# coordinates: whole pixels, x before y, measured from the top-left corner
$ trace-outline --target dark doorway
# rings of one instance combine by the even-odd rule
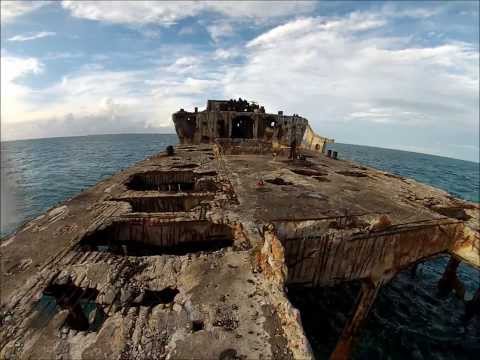
[[[242,115],[234,118],[233,117],[232,124],[232,133],[231,137],[234,138],[253,138],[253,119],[247,116]]]
[[[222,119],[221,119],[217,121],[217,133],[219,138],[224,138],[228,137],[224,120]]]
[[[275,128],[277,126],[277,122],[275,117],[271,116],[268,116],[260,118],[258,128],[257,134],[258,138],[265,138],[269,141],[271,139]]]

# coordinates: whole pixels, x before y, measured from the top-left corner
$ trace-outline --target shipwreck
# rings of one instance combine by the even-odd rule
[[[347,359],[378,292],[400,271],[440,254],[450,254],[450,261],[438,286],[443,294],[463,292],[455,271],[461,261],[478,268],[480,263],[479,205],[453,198],[445,192],[409,179],[339,159],[326,146],[334,141],[316,134],[304,117],[298,115],[270,114],[257,104],[241,100],[209,100],[205,110],[179,111],[172,115],[180,143],[120,172],[30,221],[1,242],[1,305],[0,358],[117,359],[189,359],[307,359],[315,357],[301,322],[302,314],[290,302],[287,290],[296,287],[308,289],[355,281],[361,283],[358,299],[331,355],[331,359]],[[480,286],[475,297],[467,303],[468,317],[480,311]]]

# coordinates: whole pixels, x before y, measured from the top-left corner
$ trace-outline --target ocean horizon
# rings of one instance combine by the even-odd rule
[[[113,133],[91,134],[82,135],[60,136],[33,138],[12,139],[4,140],[0,140],[1,143],[8,143],[22,141],[28,141],[50,139],[73,138],[93,137],[100,136],[125,135],[172,135],[176,136],[175,130],[173,128],[171,132],[164,132],[160,133],[152,132],[139,132],[131,133],[133,132],[121,133]],[[429,155],[431,156],[443,158],[463,161],[475,163],[480,163],[480,157],[477,161],[455,157],[436,154],[425,152],[421,152],[417,151],[394,148],[390,148],[381,146],[361,144],[357,144],[338,142],[333,143],[338,144],[360,146],[364,147],[398,151],[415,154]]]

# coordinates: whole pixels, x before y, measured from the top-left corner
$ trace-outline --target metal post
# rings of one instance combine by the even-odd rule
[[[349,359],[355,340],[359,333],[359,331],[371,308],[375,300],[377,294],[382,284],[374,284],[370,282],[363,282],[355,307],[353,315],[347,322],[338,341],[335,349],[331,355],[329,360],[344,360]]]
[[[461,261],[452,256],[451,256],[444,273],[442,277],[439,281],[437,286],[438,290],[438,294],[442,297],[447,297],[453,289],[456,294],[460,299],[464,299],[465,289],[463,283],[459,279],[457,275],[457,269]]]

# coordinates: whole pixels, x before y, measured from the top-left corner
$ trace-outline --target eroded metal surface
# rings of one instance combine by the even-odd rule
[[[457,260],[479,267],[479,206],[453,198],[442,191],[411,180],[345,161],[332,159],[302,140],[292,158],[292,137],[281,137],[274,147],[275,130],[258,130],[264,114],[251,107],[253,131],[247,135],[263,133],[262,138],[232,139],[202,138],[196,126],[191,125],[192,136],[175,148],[173,154],[161,153],[107,179],[25,225],[1,243],[2,278],[0,358],[11,358],[119,359],[128,358],[216,358],[313,358],[312,353],[301,324],[299,312],[289,302],[285,289],[287,285],[315,287],[360,280],[371,287],[366,287],[334,353],[335,358],[346,358],[378,290],[400,270],[441,253],[452,253]],[[241,115],[223,108],[225,133],[231,135],[227,119]],[[478,296],[467,304],[468,316],[474,316],[478,310]],[[203,117],[219,120],[208,112],[192,112],[201,123]],[[305,138],[305,125],[298,135]]]

